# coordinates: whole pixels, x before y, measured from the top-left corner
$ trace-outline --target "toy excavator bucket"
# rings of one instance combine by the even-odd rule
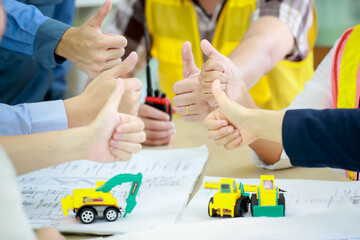
[[[68,211],[69,209],[73,209],[74,208],[73,204],[73,200],[71,196],[70,195],[66,195],[68,196],[64,198],[63,197],[61,201],[62,205],[63,214],[66,216],[68,216]]]

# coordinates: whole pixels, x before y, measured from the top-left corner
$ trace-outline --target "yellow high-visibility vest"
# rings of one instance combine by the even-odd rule
[[[360,92],[360,25],[358,25],[353,28],[346,31],[343,35],[339,42],[334,55],[331,74],[332,88],[332,93],[334,108],[359,108]],[[346,176],[353,180],[359,180],[359,172],[346,171]]]
[[[159,60],[159,76],[160,90],[166,93],[171,99],[174,95],[172,88],[173,84],[183,78],[181,51],[182,44],[186,41],[191,42],[194,57],[196,65],[201,68],[203,61],[203,57],[200,46],[200,38],[197,21],[197,17],[193,5],[190,0],[146,0],[145,11],[149,30],[153,41],[151,49],[151,55]],[[315,8],[314,11],[314,23],[308,33],[310,49],[311,49],[306,59],[299,62],[281,61],[250,90],[250,92],[256,103],[261,108],[278,110],[288,106],[296,95],[302,91],[304,83],[312,77],[314,71],[313,66],[313,47],[315,42],[317,31]],[[215,48],[224,55],[228,56],[241,41],[249,26],[250,18],[256,7],[256,0],[227,0],[220,15],[214,35],[212,43]]]

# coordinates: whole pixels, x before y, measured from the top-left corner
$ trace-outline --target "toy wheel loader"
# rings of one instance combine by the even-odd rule
[[[244,193],[244,187],[242,183],[238,184],[235,181],[235,179],[222,179],[218,182],[211,182],[209,181],[205,182],[205,188],[209,188],[218,189],[218,192],[210,199],[208,207],[208,212],[209,216],[214,217],[218,216],[222,217],[226,216],[233,217],[243,217],[244,213],[248,212],[249,208],[249,201],[250,203],[249,193]]]
[[[252,216],[257,217],[263,216],[272,217],[283,217],[285,214],[285,198],[283,193],[279,193],[279,188],[274,185],[274,175],[263,175],[260,177],[261,185],[257,187],[256,194],[252,194],[251,199],[251,210]]]

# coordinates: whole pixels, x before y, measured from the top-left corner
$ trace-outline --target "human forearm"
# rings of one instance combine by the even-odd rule
[[[249,89],[255,85],[261,77],[267,73],[270,70],[292,50],[295,42],[291,32],[287,24],[275,17],[266,16],[260,18],[251,24],[241,43],[236,47],[229,57],[243,73],[243,79],[248,88]]]
[[[251,121],[251,130],[255,135],[257,139],[263,139],[272,141],[276,143],[282,143],[282,129],[283,119],[286,111],[281,111],[259,110],[249,110],[248,120]],[[244,115],[241,112],[240,115]]]
[[[68,121],[68,128],[70,128],[84,126],[92,122],[95,118],[104,103],[92,105],[90,99],[85,96],[83,92],[83,94],[75,97],[64,100],[65,110],[66,108],[66,113]],[[88,102],[85,101],[88,100]]]
[[[42,168],[59,164],[68,161],[87,158],[89,153],[90,143],[93,140],[91,135],[87,130],[87,128],[79,128],[62,131],[50,132],[29,135],[0,137],[0,143],[4,148],[13,162],[18,174],[22,174]]]
[[[259,139],[249,145],[256,154],[266,163],[271,165],[274,164],[280,160],[280,157],[283,150],[283,147],[281,143],[279,143],[272,141],[264,139]]]

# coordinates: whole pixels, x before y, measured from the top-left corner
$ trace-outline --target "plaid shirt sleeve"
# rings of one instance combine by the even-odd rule
[[[313,12],[313,0],[257,0],[257,8],[252,15],[251,22],[255,21],[261,17],[266,16],[273,16],[278,18],[288,24],[295,39],[295,45],[294,49],[291,54],[287,56],[287,60],[294,61],[299,61],[305,59],[310,49],[308,37],[308,31],[311,27],[314,19]]]
[[[125,49],[125,53],[124,57],[126,57],[133,51],[139,52],[142,46],[142,39],[144,35],[143,26],[143,18],[145,10],[145,0],[121,0],[118,4],[115,17],[108,27],[104,31],[111,33],[120,34],[127,38],[128,44]]]

